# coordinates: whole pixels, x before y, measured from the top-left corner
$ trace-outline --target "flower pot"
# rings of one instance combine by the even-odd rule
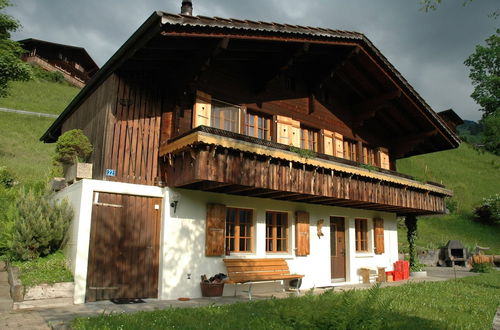
[[[425,271],[417,271],[413,272],[410,272],[410,276],[413,278],[422,278],[427,277],[427,272]]]
[[[83,179],[91,179],[92,177],[92,163],[74,163],[76,164],[69,165],[65,165],[64,168],[64,172],[65,178],[67,183],[72,183],[75,181]]]
[[[200,285],[203,297],[218,297],[222,296],[223,293],[224,283],[205,283],[201,282]]]

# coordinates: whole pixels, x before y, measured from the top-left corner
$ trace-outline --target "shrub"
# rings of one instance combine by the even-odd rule
[[[74,129],[66,132],[60,136],[57,142],[55,153],[54,160],[62,164],[73,164],[78,161],[81,162],[86,162],[89,158],[92,152],[92,146],[88,139],[84,134],[82,130],[78,129]]]
[[[492,269],[493,269],[491,264],[487,262],[488,263],[475,263],[472,265],[471,272],[482,273],[488,273],[492,271]]]
[[[16,183],[15,177],[13,173],[8,169],[4,166],[0,166],[0,185],[4,186],[5,188],[9,188],[13,187]]]
[[[474,209],[474,220],[481,223],[489,225],[500,224],[500,194],[495,194],[495,195],[482,199],[482,204]]]
[[[9,255],[10,250],[12,246],[12,240],[13,224],[12,215],[15,209],[15,191],[12,189],[6,188],[0,185],[0,255]]]
[[[52,200],[52,196],[46,192],[41,193],[33,189],[24,189],[18,194],[16,205],[16,211],[14,215],[13,240],[11,253],[13,257],[18,260],[32,260],[41,256],[45,256],[58,250],[64,245],[66,238],[66,233],[73,215],[72,209],[66,200],[58,202]]]
[[[32,71],[33,73],[35,78],[46,81],[50,82],[61,83],[61,84],[65,83],[64,75],[61,72],[57,71],[48,71],[35,64],[32,64]]]

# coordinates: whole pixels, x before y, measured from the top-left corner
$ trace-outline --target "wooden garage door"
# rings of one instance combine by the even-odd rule
[[[104,300],[116,298],[156,298],[158,294],[159,252],[160,220],[161,198],[156,198],[95,192],[93,202],[87,283],[86,301]]]

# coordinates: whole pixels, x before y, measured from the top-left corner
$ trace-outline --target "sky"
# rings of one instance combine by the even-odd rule
[[[482,116],[479,107],[470,97],[473,87],[468,75],[468,68],[462,63],[474,51],[476,45],[481,44],[500,27],[500,18],[494,19],[487,15],[500,8],[500,0],[474,0],[463,7],[463,0],[444,0],[435,11],[424,13],[418,0],[217,0],[193,0],[193,14],[198,15],[257,20],[363,32],[401,73],[436,112],[452,108],[464,119],[477,121]],[[175,14],[180,12],[181,0],[11,0],[12,6],[5,11],[20,21],[24,28],[12,34],[14,40],[31,38],[84,47],[99,66],[103,65],[146,19],[157,9]]]

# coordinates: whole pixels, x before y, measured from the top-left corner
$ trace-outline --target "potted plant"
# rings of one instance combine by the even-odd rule
[[[54,159],[55,165],[59,167],[59,172],[61,172],[60,168],[62,168],[66,182],[70,183],[80,179],[92,178],[92,163],[87,163],[93,150],[92,146],[88,139],[80,129],[74,129],[66,132],[60,136],[57,142]]]
[[[422,264],[417,262],[416,264],[410,267],[410,276],[413,278],[418,278],[427,277],[427,271],[424,270],[424,266],[426,266]]]

